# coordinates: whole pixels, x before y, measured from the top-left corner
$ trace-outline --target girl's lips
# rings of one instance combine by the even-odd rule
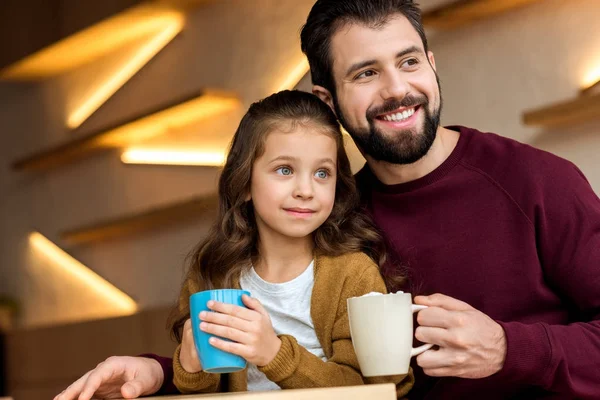
[[[297,217],[304,218],[312,216],[315,212],[315,211],[309,209],[297,208],[286,208],[288,209],[284,209],[287,213],[293,216]]]

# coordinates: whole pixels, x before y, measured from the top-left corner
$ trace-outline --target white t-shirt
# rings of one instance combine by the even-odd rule
[[[311,296],[314,283],[314,261],[312,261],[305,271],[293,280],[282,283],[270,283],[265,281],[257,274],[253,268],[242,274],[240,281],[241,288],[250,292],[252,296],[260,301],[270,316],[276,335],[285,334],[292,335],[299,344],[315,355],[326,361],[325,355],[314,330],[314,325],[310,313]],[[268,380],[266,376],[254,365],[248,364],[248,391],[257,391],[275,390],[280,389],[278,385]]]

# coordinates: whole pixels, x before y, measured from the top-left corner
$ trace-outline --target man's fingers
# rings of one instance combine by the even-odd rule
[[[62,392],[56,396],[54,400],[68,400],[75,399],[76,397],[81,391],[88,377],[93,371],[89,371],[81,377],[68,387]]]
[[[453,326],[452,319],[452,312],[442,308],[433,306],[422,310],[417,314],[417,321],[420,326],[436,327],[443,328],[448,328]]]
[[[459,357],[463,357],[465,356],[452,351],[445,348],[440,348],[436,350],[429,350],[419,355],[416,360],[419,366],[424,369],[434,369],[454,367],[460,363]]]
[[[444,367],[441,368],[425,369],[422,371],[427,375],[433,377],[442,377],[455,376],[460,377],[461,375],[456,368]]]
[[[214,311],[221,313],[230,315],[249,321],[253,321],[257,319],[256,312],[247,308],[238,306],[236,305],[218,302],[212,300],[207,303],[208,308]]]
[[[437,293],[430,296],[416,296],[414,299],[415,304],[424,305],[431,307],[438,307],[443,308],[447,310],[458,311],[462,311],[473,310],[473,307],[466,303],[460,300],[441,294]]]
[[[138,380],[134,380],[127,382],[121,387],[121,393],[124,399],[131,399],[136,398],[142,395],[142,391],[144,386],[142,382]]]
[[[115,372],[113,367],[110,367],[103,363],[102,365],[98,367],[90,373],[85,382],[78,400],[87,400],[91,399],[94,394],[102,384],[106,382],[112,378]]]
[[[436,345],[442,347],[448,347],[450,340],[450,334],[448,330],[442,328],[432,327],[418,326],[415,332],[415,338],[423,343],[428,343]]]

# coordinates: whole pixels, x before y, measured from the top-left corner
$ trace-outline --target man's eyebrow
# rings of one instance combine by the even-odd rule
[[[350,75],[354,72],[368,66],[376,63],[377,61],[373,59],[367,60],[355,63],[350,66],[346,72],[346,76]],[[415,53],[423,53],[422,49],[417,46],[411,46],[401,51],[396,54],[396,58],[400,58],[408,54]]]

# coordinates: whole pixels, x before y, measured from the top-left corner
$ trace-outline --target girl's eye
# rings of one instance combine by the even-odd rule
[[[292,172],[291,168],[287,167],[281,167],[276,170],[276,171],[278,174],[286,176],[292,174]]]
[[[320,170],[315,173],[315,176],[321,179],[325,179],[329,176],[329,172],[325,170]]]

